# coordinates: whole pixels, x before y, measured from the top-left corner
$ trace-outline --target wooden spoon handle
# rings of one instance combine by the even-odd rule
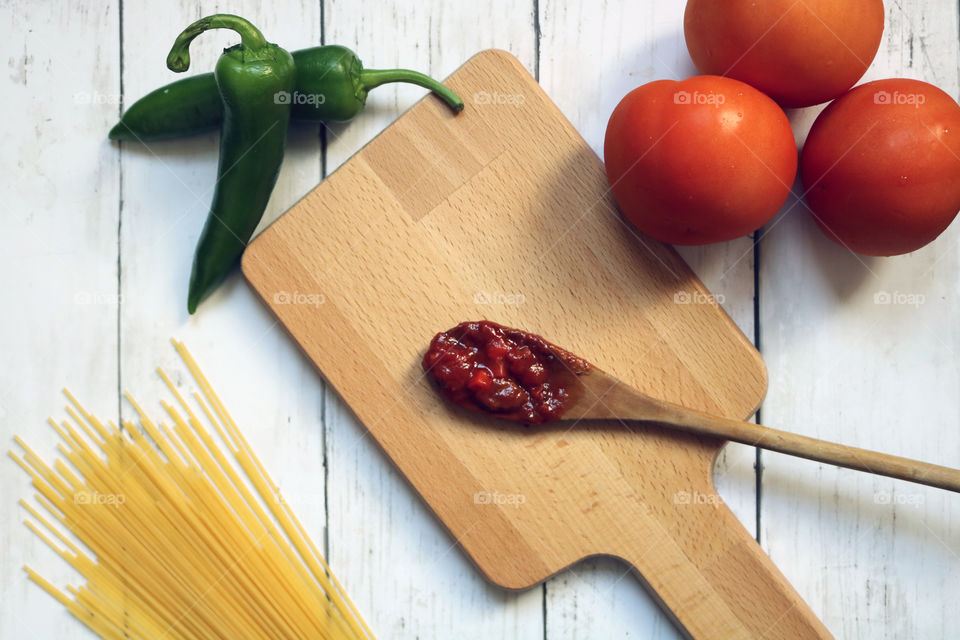
[[[664,405],[654,421],[690,432],[719,437],[752,446],[826,463],[945,489],[960,493],[960,470],[877,452],[816,439],[747,422],[724,418],[679,407]]]

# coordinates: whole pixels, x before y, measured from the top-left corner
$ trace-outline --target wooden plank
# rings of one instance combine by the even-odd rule
[[[540,83],[601,158],[606,121],[619,100],[633,88],[655,79],[679,79],[697,74],[685,47],[682,30],[683,3],[616,1],[601,4],[578,0],[540,0]],[[547,629],[558,637],[676,637],[678,631],[620,566],[600,558],[550,580],[547,586]],[[754,284],[752,239],[744,238],[719,245],[680,248],[680,253],[748,337],[754,334]],[[719,493],[744,525],[754,534],[756,518],[755,448],[730,443],[723,451],[714,470]],[[611,600],[616,614],[611,616]]]
[[[542,601],[540,589],[512,594],[487,583],[332,390],[327,412],[331,548],[330,563],[361,587],[350,592],[376,632],[385,637],[543,637]],[[534,67],[535,49],[532,4],[526,0],[501,1],[393,3],[387,6],[374,0],[326,1],[325,6],[325,41],[351,47],[369,68],[407,67],[445,78],[479,49],[495,47],[511,51],[532,71]],[[365,112],[349,125],[333,125],[328,132],[328,170],[333,171],[425,94],[420,87],[384,86],[371,92]]]
[[[874,260],[853,255],[824,237],[801,207],[773,227],[762,243],[761,300],[762,347],[772,379],[764,411],[765,423],[810,435],[956,467],[960,466],[960,434],[956,429],[960,405],[957,351],[960,340],[957,245],[960,229],[955,225],[933,244],[909,256]],[[960,588],[960,501],[955,494],[764,453],[761,539],[776,563],[838,637],[879,639],[950,637],[957,634],[960,612],[947,603]],[[928,80],[957,97],[958,19],[956,2],[909,0],[887,4],[887,18],[880,52],[864,80],[904,76]],[[794,113],[794,120],[803,135],[819,108]]]
[[[385,635],[472,635],[475,627],[494,637],[543,635],[539,591],[510,594],[485,583],[379,452],[332,393],[325,409],[321,381],[236,278],[200,317],[188,322],[183,307],[187,270],[216,169],[216,136],[123,150],[123,384],[149,401],[158,386],[151,365],[175,361],[165,340],[172,332],[187,339],[238,418],[256,417],[254,444],[318,539],[324,525],[321,416],[327,413],[335,473],[334,554],[344,559],[348,592],[365,592],[364,613],[377,608],[375,630]],[[4,168],[17,178],[8,185],[8,229],[2,242],[4,296],[19,303],[22,312],[3,314],[4,355],[17,364],[0,379],[0,421],[5,439],[17,432],[41,446],[51,441],[41,419],[59,411],[58,385],[67,383],[103,417],[116,413],[117,289],[118,154],[103,138],[116,115],[119,87],[119,7],[115,2],[71,10],[6,2],[0,9],[8,29]],[[764,248],[765,349],[773,378],[765,420],[776,426],[956,465],[957,370],[956,230],[917,256],[867,263],[877,276],[853,277],[863,267],[840,255],[805,219],[791,214],[773,230]],[[763,535],[775,560],[839,635],[846,637],[950,637],[959,614],[943,606],[943,594],[957,592],[956,501],[949,496],[767,454]],[[691,74],[676,17],[683,8],[645,0],[635,3],[540,2],[541,82],[599,152],[606,119],[619,96],[645,80]],[[352,46],[372,65],[403,64],[444,76],[480,47],[511,49],[535,72],[533,3],[425,3],[416,7],[323,2],[336,41]],[[615,560],[601,560],[565,573],[549,583],[545,633],[550,637],[674,637],[677,633]],[[946,1],[888,4],[887,34],[870,78],[903,75],[931,80],[957,95],[957,9]],[[82,637],[88,636],[17,568],[24,559],[55,569],[61,566],[23,526],[13,508],[0,529],[4,571],[0,632],[4,637]],[[124,2],[126,103],[172,77],[162,65],[169,42],[178,30],[216,4]],[[752,254],[737,250],[739,243],[681,252],[746,333],[752,336]],[[337,166],[421,95],[423,90],[380,88],[363,119],[330,133],[330,168]],[[318,41],[321,3],[285,1],[267,11],[249,2],[229,9],[254,18],[273,39],[295,49]],[[308,126],[292,142],[268,218],[273,219],[320,178],[319,141]],[[742,521],[753,523],[752,453],[748,451],[722,471],[720,492]],[[197,42],[195,65],[208,68],[231,36],[210,34]],[[924,305],[874,306],[870,296],[881,291],[923,294]],[[19,494],[28,491],[19,470],[8,464],[0,479]],[[898,407],[868,400],[893,396],[891,389],[905,389]],[[794,113],[795,122],[808,126],[818,109]]]
[[[625,233],[609,197],[601,162],[520,64],[505,51],[479,53],[447,80],[464,95],[490,95],[456,117],[436,98],[425,98],[262,234],[243,255],[244,274],[480,568],[494,582],[508,588],[527,588],[584,557],[607,553],[631,562],[691,636],[760,636],[773,631],[793,637],[824,637],[826,632],[725,505],[716,502],[711,470],[721,444],[645,427],[642,431],[599,423],[531,431],[451,411],[429,385],[416,365],[435,327],[447,327],[476,313],[509,325],[527,327],[594,359],[606,370],[652,395],[726,415],[750,415],[766,388],[763,364],[745,337],[716,305],[676,303],[678,293],[709,295],[672,249]],[[318,309],[276,302],[276,291],[293,289],[326,298]],[[478,306],[477,291],[516,292],[523,304]],[[523,496],[523,508],[488,505],[483,492]],[[411,190],[443,193],[436,207],[425,214]],[[692,503],[679,497],[685,490],[698,497]]]
[[[55,434],[45,423],[46,417],[66,418],[60,387],[67,385],[105,418],[116,419],[118,156],[104,140],[104,132],[117,114],[119,93],[119,11],[117,2],[103,2],[76,12],[63,3],[5,3],[0,4],[0,21],[4,25],[3,56],[8,62],[2,89],[4,108],[0,162],[5,180],[4,232],[0,237],[0,286],[3,296],[0,330],[4,366],[0,372],[0,432],[4,450],[14,447],[12,437],[17,433],[46,458],[54,453]],[[15,505],[16,498],[33,496],[28,477],[9,460],[0,466],[5,516],[0,524],[0,636],[7,638],[56,638],[89,637],[55,600],[31,582],[20,567],[27,563],[56,584],[76,583],[78,576],[22,524],[27,512]]]
[[[191,384],[168,340],[172,335],[185,341],[316,544],[325,543],[326,516],[323,423],[324,383],[242,281],[237,271],[191,318],[186,311],[187,282],[196,240],[207,214],[217,170],[219,135],[213,134],[147,145],[127,143],[122,145],[123,189],[121,260],[124,300],[121,316],[121,366],[124,389],[132,391],[151,414],[162,412],[158,400],[169,397],[153,368],[162,363],[179,383]],[[165,68],[165,56],[178,32],[197,18],[225,9],[217,2],[184,2],[163,4],[144,0],[124,3],[124,85],[127,104],[156,87],[180,77]],[[251,20],[269,40],[291,50],[320,44],[321,37],[320,4],[307,0],[282,0],[268,5],[252,1],[233,3],[228,9]],[[322,164],[319,126],[292,126],[282,170],[261,227],[265,226],[320,181]],[[239,41],[235,33],[222,30],[203,34],[191,45],[192,73],[211,71],[223,48]],[[125,417],[131,417],[132,410],[124,404]]]

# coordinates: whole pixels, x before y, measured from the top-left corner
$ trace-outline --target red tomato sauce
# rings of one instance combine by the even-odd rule
[[[497,417],[530,423],[541,423],[560,418],[571,401],[571,389],[575,384],[575,378],[590,371],[589,363],[531,333],[505,327],[490,321],[463,322],[434,337],[422,361],[422,367],[447,399],[464,408]]]

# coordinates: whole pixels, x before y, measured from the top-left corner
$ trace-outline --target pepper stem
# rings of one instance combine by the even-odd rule
[[[363,69],[360,74],[360,84],[365,92],[386,83],[401,82],[414,84],[428,89],[439,96],[456,112],[462,111],[464,107],[463,101],[456,93],[440,82],[422,73],[404,69],[379,70]]]
[[[224,28],[232,30],[240,35],[243,49],[249,51],[254,51],[264,48],[268,43],[260,31],[246,19],[232,14],[215,14],[200,19],[185,28],[177,37],[167,57],[167,67],[174,72],[185,72],[190,66],[189,45],[198,36],[208,30]]]

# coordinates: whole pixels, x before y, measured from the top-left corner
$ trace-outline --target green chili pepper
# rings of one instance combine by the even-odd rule
[[[148,142],[197,134],[218,127],[223,117],[223,104],[212,71],[178,80],[153,91],[134,103],[125,111],[120,120],[109,132],[108,137],[114,140],[137,141]]]
[[[295,68],[292,56],[279,46],[267,42],[259,30],[243,18],[226,14],[218,14],[197,20],[178,36],[167,58],[167,67],[176,72],[187,71],[190,62],[188,48],[193,39],[209,29],[227,28],[236,31],[241,36],[241,44],[227,49],[217,61],[214,74],[223,109],[218,177],[209,214],[197,245],[189,283],[188,312],[194,313],[199,303],[219,285],[237,262],[262,216],[277,178],[283,156],[291,103],[278,97],[294,90]]]
[[[327,45],[292,52],[296,68],[296,87],[285,97],[290,99],[293,119],[314,122],[345,122],[357,115],[364,107],[368,92],[381,84],[399,82],[416,84],[434,92],[458,112],[463,109],[463,102],[454,92],[441,83],[419,72],[404,69],[384,70],[365,70],[356,55],[347,47]],[[109,139],[147,142],[194,134],[216,127],[222,119],[223,110],[213,73],[205,73],[171,83],[148,94],[130,106],[109,133]]]

